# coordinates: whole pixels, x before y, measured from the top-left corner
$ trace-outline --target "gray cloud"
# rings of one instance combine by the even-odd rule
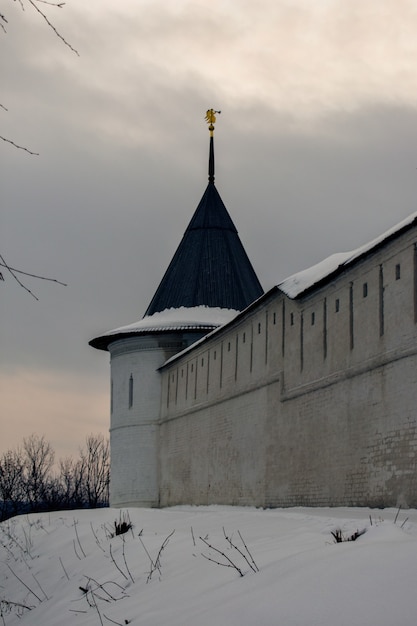
[[[371,239],[415,210],[417,154],[414,134],[417,118],[414,79],[403,85],[403,78],[412,76],[405,54],[414,55],[416,45],[409,29],[416,15],[411,3],[383,3],[392,19],[392,41],[387,39],[388,14],[378,13],[375,29],[368,31],[369,61],[360,66],[360,58],[367,51],[364,26],[375,20],[375,2],[335,3],[332,10],[324,1],[311,10],[300,0],[295,9],[265,0],[262,15],[256,15],[251,3],[219,2],[210,13],[203,2],[182,2],[167,11],[162,1],[123,3],[123,8],[77,0],[60,12],[59,26],[82,55],[78,59],[31,16],[30,32],[19,22],[3,39],[8,51],[7,63],[2,56],[3,101],[10,112],[0,112],[1,132],[42,153],[34,157],[0,144],[2,212],[0,250],[11,265],[68,282],[68,288],[26,279],[41,301],[36,302],[5,273],[6,282],[2,284],[1,367],[9,382],[14,371],[17,394],[23,371],[88,380],[94,388],[94,404],[107,401],[107,357],[87,346],[89,339],[105,331],[141,318],[201,197],[207,181],[208,135],[204,122],[204,111],[211,106],[222,109],[215,132],[216,184],[236,224],[245,247],[265,288],[337,251],[350,250]],[[48,395],[43,376],[42,391],[33,401],[33,429],[43,411],[41,396],[51,416],[54,404],[67,429],[68,417],[59,406],[59,394]],[[81,417],[77,416],[77,429],[70,435],[78,447]],[[347,81],[356,67],[349,55],[354,49],[358,75]],[[108,429],[106,408],[103,412],[102,429]],[[7,434],[2,437],[2,447],[9,447]],[[3,399],[2,413],[10,410]],[[386,53],[400,50],[398,58]],[[87,402],[76,410],[87,411]]]

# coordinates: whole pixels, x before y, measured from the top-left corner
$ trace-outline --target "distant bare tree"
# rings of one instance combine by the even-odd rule
[[[86,440],[86,448],[81,451],[81,459],[84,469],[84,484],[86,492],[86,496],[87,506],[91,508],[108,504],[109,494],[110,472],[110,452],[108,440],[104,439],[103,435],[89,435]]]
[[[67,457],[60,461],[59,479],[62,492],[62,500],[64,508],[82,508],[85,503],[85,499],[84,476],[85,472],[84,461],[81,459],[75,460],[71,457]]]
[[[23,455],[21,449],[15,450],[7,450],[0,458],[0,521],[11,515],[15,515],[19,513],[25,500],[24,479],[24,470]]]
[[[48,495],[50,480],[50,473],[54,463],[55,454],[49,442],[47,442],[44,436],[40,437],[34,434],[24,440],[23,444],[26,498],[32,510],[42,506],[48,499]]]
[[[92,508],[108,506],[110,474],[110,459],[109,442],[101,435],[91,435],[86,438],[85,446],[80,449],[80,455],[78,459],[67,457],[59,461],[58,472],[54,471],[54,450],[44,436],[33,435],[23,440],[23,446],[3,453],[0,457],[0,521],[17,514],[30,512],[82,508]]]

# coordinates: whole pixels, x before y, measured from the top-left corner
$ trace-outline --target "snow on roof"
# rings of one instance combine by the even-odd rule
[[[307,269],[292,275],[276,286],[290,298],[294,298],[304,291],[335,271],[339,267],[344,264],[351,254],[351,252],[334,254],[315,265]]]
[[[199,341],[206,340],[208,336],[217,331],[219,327],[229,323],[242,312],[235,310],[216,307],[199,306],[172,308],[146,316],[142,319],[132,324],[111,330],[90,342],[91,346],[106,350],[111,340],[106,338],[123,335],[142,334],[149,332],[191,330],[207,330],[209,334]],[[371,241],[352,251],[334,254],[315,265],[307,269],[292,275],[274,287],[286,294],[291,299],[295,298],[360,257],[364,255],[413,224],[417,221],[417,213],[416,211],[402,221]],[[170,361],[180,356],[191,347],[189,347],[170,359]],[[249,308],[253,307],[257,302],[262,300],[264,296],[260,296]],[[196,342],[191,346],[195,347],[199,342]]]
[[[152,332],[172,330],[179,330],[205,328],[215,328],[230,321],[237,315],[238,311],[230,309],[202,306],[188,308],[183,307],[167,309],[161,312],[155,313],[131,324],[111,330],[103,334],[103,337],[114,335],[136,333]]]
[[[414,222],[417,218],[417,211],[396,225],[368,243],[352,251],[334,254],[315,265],[298,273],[291,275],[276,286],[290,298],[295,298],[302,293],[339,269],[347,265],[364,254],[371,250]]]
[[[235,313],[229,320],[225,320],[221,326],[231,321],[238,315],[244,315],[246,311],[254,306],[272,291],[277,288],[287,295],[291,299],[295,298],[327,277],[373,249],[402,230],[412,225],[414,221],[417,221],[417,211],[405,219],[373,240],[354,250],[347,252],[337,253],[332,255],[315,265],[298,273],[292,275],[280,283],[266,294],[256,300],[244,311]],[[179,358],[199,345],[218,332],[221,328],[217,327],[199,340],[189,346],[166,361],[163,367]]]

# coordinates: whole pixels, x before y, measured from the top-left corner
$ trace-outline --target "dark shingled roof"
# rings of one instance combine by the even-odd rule
[[[209,183],[199,204],[187,228],[176,252],[145,314],[145,317],[170,308],[203,306],[218,307],[241,311],[263,294],[263,290],[244,249],[232,220],[214,184],[214,159],[213,136],[210,140],[209,173]]]

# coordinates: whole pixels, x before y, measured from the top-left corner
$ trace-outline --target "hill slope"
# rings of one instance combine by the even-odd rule
[[[122,512],[112,509],[63,512],[16,517],[0,525],[0,573],[1,625],[51,626],[124,624],[155,626],[225,626],[281,625],[286,626],[411,626],[415,626],[417,615],[417,511],[401,511],[395,524],[396,510],[338,509],[289,509],[263,510],[229,507],[176,507],[162,510],[136,509]],[[366,527],[366,532],[353,542],[335,544],[331,532],[340,528],[345,538]],[[111,537],[115,530],[115,522],[132,522],[132,529],[122,535]]]

